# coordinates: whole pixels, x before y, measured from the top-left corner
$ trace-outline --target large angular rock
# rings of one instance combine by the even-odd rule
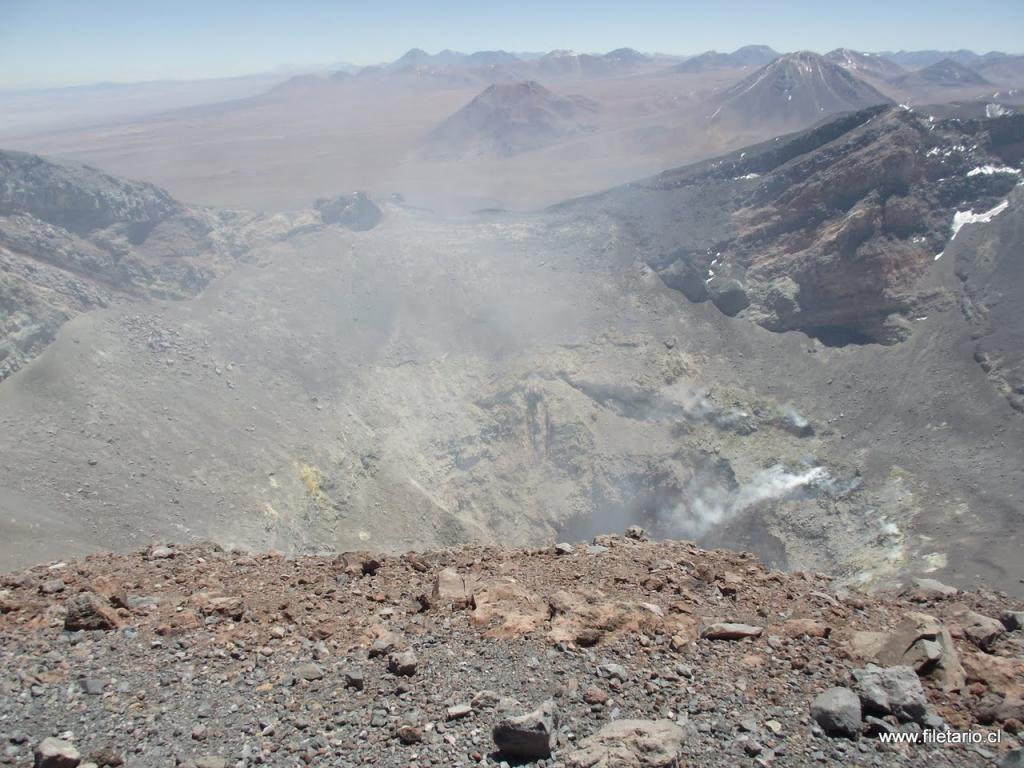
[[[910,666],[901,666],[884,668],[869,664],[865,668],[853,671],[854,689],[858,696],[864,713],[877,716],[893,715],[902,721],[923,722],[928,712],[928,702],[916,672]]]
[[[554,747],[555,732],[558,726],[558,712],[555,703],[549,700],[543,703],[538,709],[524,715],[504,718],[493,727],[492,735],[496,745],[504,757],[532,760],[549,758]]]
[[[695,635],[696,623],[688,617],[674,616],[667,620],[661,607],[651,603],[639,603],[620,600],[611,600],[598,590],[588,589],[577,593],[560,590],[551,595],[548,601],[550,607],[551,629],[548,637],[553,642],[572,643],[582,647],[591,647],[617,634],[632,632],[679,635]]]
[[[81,758],[79,752],[70,742],[50,736],[38,744],[34,751],[34,768],[75,768],[79,765]]]
[[[1024,722],[1024,699],[1013,697],[1008,697],[983,706],[978,713],[978,722],[983,724],[1002,723],[1012,720],[1020,723]]]
[[[851,689],[840,687],[833,687],[815,697],[810,706],[811,715],[827,735],[854,738],[858,735],[862,727],[861,704],[859,697]]]
[[[582,740],[578,748],[569,753],[566,759],[567,768],[668,768],[679,765],[685,734],[684,728],[669,720],[618,720],[607,724],[594,734]]]
[[[445,568],[436,575],[431,597],[431,605],[450,605],[457,608],[465,608],[472,604],[474,592],[480,588],[480,580],[478,576],[471,574],[460,574],[453,568]]]
[[[937,680],[945,691],[961,690],[966,685],[966,677],[950,633],[933,617],[924,613],[908,612],[873,657],[881,666],[912,666],[918,674],[927,675]]]
[[[702,628],[700,634],[701,638],[713,640],[736,640],[759,637],[764,632],[762,627],[739,623],[719,622]]]
[[[315,201],[314,208],[320,212],[321,220],[326,224],[339,224],[354,231],[364,231],[374,228],[380,221],[382,217],[382,211],[364,192],[357,192],[350,195],[343,195],[329,199],[319,199]]]
[[[984,684],[988,690],[1005,697],[1024,697],[1024,659],[1017,659],[1010,657],[998,656],[978,651],[963,654],[962,661],[968,683],[980,682]]]
[[[1006,629],[1002,622],[964,607],[955,611],[954,615],[963,632],[964,636],[982,650],[989,651],[996,640],[1005,633]]]
[[[1000,618],[1001,622],[1008,631],[1015,631],[1024,628],[1024,611],[1014,611],[1008,610],[1002,612]]]
[[[713,304],[724,314],[731,317],[736,315],[741,311],[749,306],[750,302],[745,285],[737,279],[716,276],[706,282],[708,294]]]
[[[93,592],[83,592],[68,600],[64,626],[68,631],[91,630],[111,630],[119,627],[120,621],[114,609],[105,601]]]
[[[852,658],[864,661],[875,660],[885,646],[889,639],[889,635],[883,632],[869,631],[855,631],[850,637],[845,644],[847,650]]]
[[[381,567],[382,561],[380,557],[364,550],[341,553],[335,560],[342,565],[344,573],[350,576],[357,577],[372,575]]]
[[[927,578],[914,578],[904,593],[909,599],[916,602],[926,602],[951,598],[959,594],[959,589],[944,584],[936,580]]]
[[[390,654],[388,658],[388,671],[394,675],[399,676],[413,676],[416,672],[418,665],[418,658],[412,650]]]
[[[320,666],[312,662],[308,662],[300,665],[295,669],[295,677],[311,682],[324,678],[324,671]]]
[[[546,600],[513,582],[495,582],[477,592],[473,597],[474,608],[470,617],[473,623],[478,625],[495,624],[487,631],[488,635],[499,637],[511,637],[535,631],[549,618],[549,607]]]

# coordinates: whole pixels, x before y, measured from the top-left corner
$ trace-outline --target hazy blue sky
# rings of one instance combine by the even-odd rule
[[[263,0],[0,0],[0,87],[235,75],[287,68],[313,68],[341,61],[367,64],[395,58],[411,47],[472,51],[483,49],[604,51],[625,45],[652,52],[694,53],[709,49],[730,50],[747,43],[765,43],[783,51],[806,48],[823,52],[841,45],[865,50],[929,48],[1020,51],[1024,37],[1024,0],[855,0],[839,3],[828,0],[729,1],[559,0],[434,0],[427,2],[389,0],[267,2]]]

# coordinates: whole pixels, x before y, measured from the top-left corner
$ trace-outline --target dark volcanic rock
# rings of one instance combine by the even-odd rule
[[[493,729],[493,739],[500,752],[507,757],[525,759],[545,759],[551,755],[555,731],[558,726],[558,713],[554,702],[548,701],[535,711],[520,716],[508,717],[498,722]]]
[[[856,694],[847,688],[833,687],[816,697],[811,704],[811,714],[814,719],[828,735],[855,738],[861,730],[861,704]]]
[[[69,161],[47,160],[35,155],[11,151],[0,151],[0,215],[27,214],[80,235],[118,223],[134,225],[140,234],[160,221],[181,210],[181,206],[163,190],[151,184],[127,181],[109,176],[94,168]]]
[[[391,654],[388,659],[388,671],[397,676],[411,676],[415,674],[419,663],[415,653],[411,651],[405,651]]]
[[[322,221],[326,224],[339,224],[354,231],[364,231],[372,229],[379,223],[382,217],[382,210],[363,192],[357,192],[350,195],[342,195],[335,198],[317,200],[314,204],[314,208],[319,211]]]
[[[117,614],[112,607],[97,595],[91,592],[83,592],[69,600],[67,604],[67,612],[64,623],[65,628],[71,631],[86,630],[107,630],[116,629],[120,624]]]

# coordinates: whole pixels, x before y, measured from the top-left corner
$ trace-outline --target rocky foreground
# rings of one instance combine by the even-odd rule
[[[963,593],[928,579],[872,596],[833,587],[826,575],[771,572],[747,554],[702,550],[687,542],[649,542],[640,530],[537,551],[474,547],[388,557],[366,553],[294,558],[223,551],[215,546],[176,548],[158,545],[133,555],[96,555],[74,563],[55,563],[4,576],[0,585],[0,764],[52,766],[457,765],[531,763],[542,766],[805,765],[1022,765],[1017,734],[1024,733],[1024,612],[1000,592]],[[878,734],[948,730],[977,732],[980,744],[883,744]]]

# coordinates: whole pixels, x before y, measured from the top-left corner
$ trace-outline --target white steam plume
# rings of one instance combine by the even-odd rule
[[[774,465],[755,474],[750,481],[741,485],[739,489],[731,491],[718,486],[707,486],[700,488],[694,493],[689,505],[681,504],[671,513],[674,521],[685,535],[691,538],[698,538],[715,526],[734,517],[750,507],[764,501],[786,498],[807,487],[831,479],[824,467],[815,467],[800,473],[789,472],[781,465]]]

